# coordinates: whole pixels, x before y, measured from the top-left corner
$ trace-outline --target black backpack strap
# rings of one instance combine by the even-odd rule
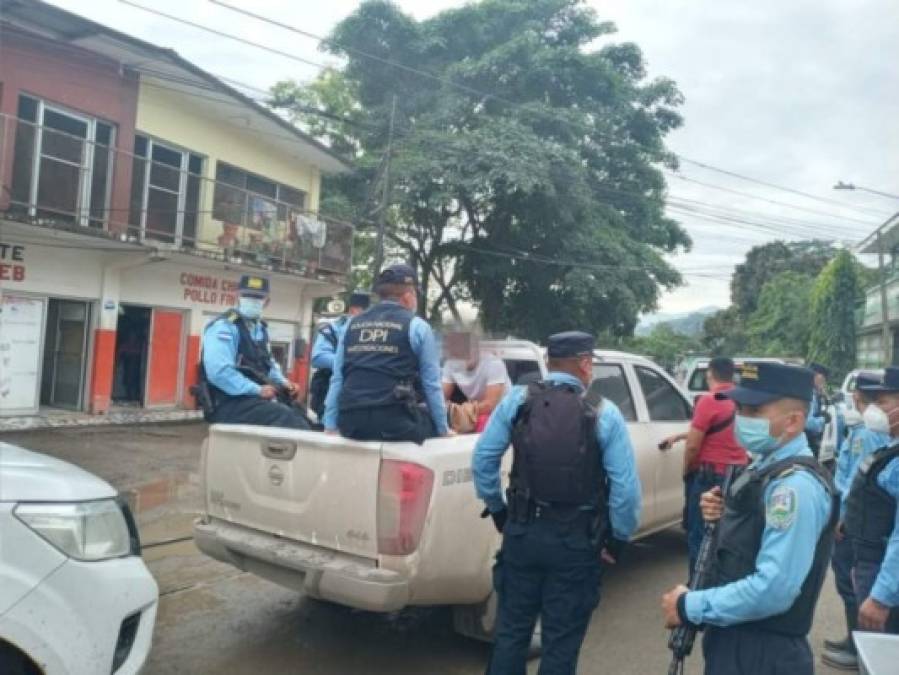
[[[339,339],[333,325],[330,323],[325,323],[319,330],[319,334],[323,336],[333,348],[338,347]]]
[[[705,437],[722,432],[731,426],[735,419],[736,413],[734,410],[726,419],[711,425],[705,433]]]

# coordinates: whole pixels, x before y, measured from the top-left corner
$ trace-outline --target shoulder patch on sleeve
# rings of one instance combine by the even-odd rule
[[[766,523],[775,530],[787,530],[795,520],[798,508],[798,497],[795,489],[786,485],[780,485],[775,487],[768,500],[766,507]]]
[[[218,339],[229,342],[233,340],[233,336],[231,332],[227,330],[219,330],[216,335],[217,335]]]

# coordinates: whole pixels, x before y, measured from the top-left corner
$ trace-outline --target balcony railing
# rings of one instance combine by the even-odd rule
[[[188,151],[171,150],[167,144],[149,157],[117,149],[112,126],[67,114],[53,115],[41,110],[44,124],[0,114],[0,217],[164,248],[312,277],[350,274],[354,226],[307,210],[302,192],[283,190],[290,202],[206,176],[215,169],[203,158]]]

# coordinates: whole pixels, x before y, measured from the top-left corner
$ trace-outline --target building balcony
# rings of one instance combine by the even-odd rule
[[[304,192],[259,179],[238,181],[226,172],[217,180],[208,177],[213,172],[202,156],[138,137],[133,153],[116,148],[115,126],[52,108],[37,101],[35,112],[20,105],[20,117],[0,116],[0,218],[56,229],[141,244],[151,248],[170,250],[343,284],[351,269],[354,226],[308,210]]]

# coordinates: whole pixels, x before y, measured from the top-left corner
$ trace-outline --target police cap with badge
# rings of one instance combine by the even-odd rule
[[[810,369],[798,366],[767,362],[745,363],[740,370],[739,384],[732,389],[715,394],[715,398],[719,400],[729,399],[741,405],[758,406],[777,400],[787,398],[810,402],[812,397],[814,374]]]
[[[240,279],[238,287],[238,294],[245,296],[263,298],[269,297],[270,289],[270,282],[267,277],[252,275],[243,275]]]

